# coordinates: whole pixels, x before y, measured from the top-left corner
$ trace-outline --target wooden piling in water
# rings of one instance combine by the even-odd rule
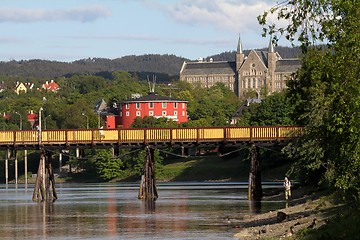
[[[259,148],[254,144],[252,144],[251,149],[251,160],[249,177],[248,194],[248,199],[252,201],[259,201],[262,199],[263,195],[262,187],[261,182],[261,173],[260,169],[259,152]]]
[[[32,200],[34,201],[38,201],[55,200],[57,199],[57,195],[55,185],[55,181],[51,162],[52,158],[51,156],[51,152],[46,152],[46,154],[44,149],[40,149],[40,158],[37,176],[36,178],[34,190]]]
[[[140,186],[138,197],[140,199],[147,200],[151,200],[155,201],[158,197],[157,188],[156,189],[155,171],[155,167],[154,150],[147,146],[146,149],[146,154],[144,162],[144,167],[142,176]]]

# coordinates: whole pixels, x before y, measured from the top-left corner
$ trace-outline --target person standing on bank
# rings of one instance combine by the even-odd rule
[[[287,177],[285,177],[283,185],[285,190],[285,198],[288,203],[290,196],[291,198],[291,183]]]

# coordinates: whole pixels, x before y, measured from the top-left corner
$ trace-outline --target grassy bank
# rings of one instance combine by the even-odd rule
[[[184,158],[176,158],[165,160],[162,167],[157,169],[156,176],[157,181],[163,182],[180,181],[248,181],[250,165],[248,160],[243,160],[238,157],[227,159],[222,158],[216,155],[209,155],[207,156],[199,156]],[[262,162],[261,165],[262,173],[261,171],[262,181],[271,181],[282,180],[284,176],[290,167],[289,162],[274,166],[269,162]],[[125,171],[122,177],[115,180],[118,181],[138,181],[139,177],[134,177],[130,171],[129,172]]]
[[[211,155],[199,156],[194,156],[183,158],[169,158],[164,160],[162,166],[156,168],[156,180],[159,182],[184,181],[248,181],[250,165],[250,161],[237,156],[232,158],[222,158],[215,154]],[[274,164],[274,162],[265,160],[260,162],[262,181],[281,181],[291,165],[291,163],[282,162]],[[89,174],[80,171],[80,172],[69,174],[62,174],[61,177],[57,177],[56,182],[101,182],[102,180],[94,174]],[[119,181],[126,182],[140,181],[140,177],[138,175],[134,175],[133,169],[125,169],[120,177],[111,181],[114,182]],[[30,176],[32,175],[29,171],[28,176],[29,176],[28,183],[34,183],[35,179]],[[19,175],[19,183],[24,183],[24,175]],[[67,165],[63,167],[67,169]],[[14,182],[13,178],[10,182]]]

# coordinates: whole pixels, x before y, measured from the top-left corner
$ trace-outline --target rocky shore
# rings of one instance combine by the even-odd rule
[[[326,223],[328,219],[337,214],[342,205],[336,205],[330,202],[327,197],[323,197],[324,194],[313,189],[307,189],[299,188],[292,191],[293,195],[288,207],[274,211],[261,214],[245,216],[241,219],[233,220],[232,223],[234,228],[238,228],[239,232],[234,236],[242,240],[267,239],[296,239],[296,233],[299,237],[300,233],[305,233],[311,229],[317,229]],[[284,193],[269,197],[265,200],[279,200],[284,199]]]

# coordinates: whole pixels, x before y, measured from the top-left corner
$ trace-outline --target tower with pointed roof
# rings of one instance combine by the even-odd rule
[[[245,57],[245,53],[244,55],[242,44],[240,35],[239,35],[237,48],[236,55],[236,72],[239,72],[239,70],[244,61]],[[237,74],[236,73],[235,78],[236,82],[235,80],[234,92],[237,94],[239,94],[241,87],[239,84],[239,77],[241,77]]]
[[[277,58],[275,50],[273,45],[272,38],[270,38],[268,50],[268,79],[269,79],[268,83],[268,87],[271,93],[275,91],[275,74]]]

